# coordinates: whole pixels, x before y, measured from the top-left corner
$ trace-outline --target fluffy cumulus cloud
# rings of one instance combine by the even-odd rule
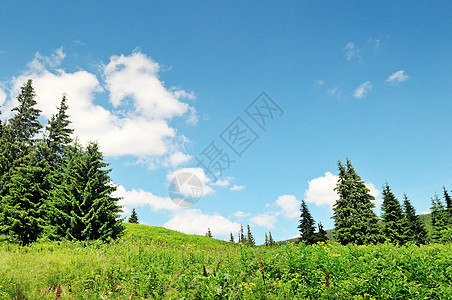
[[[202,194],[203,196],[208,195],[215,193],[215,191],[210,187],[211,181],[205,174],[203,169],[201,168],[180,168],[167,174],[167,178],[168,182],[170,182],[174,180],[178,175],[185,173],[191,174],[198,178],[199,180],[202,184],[203,185],[202,189]],[[185,191],[180,191],[183,192]]]
[[[339,198],[338,195],[334,189],[337,185],[339,177],[335,175],[330,172],[326,172],[324,175],[313,179],[309,181],[309,185],[308,189],[304,192],[304,198],[306,202],[313,203],[317,206],[327,206],[332,208],[333,206]],[[373,184],[369,182],[364,185],[370,190],[370,194],[377,199],[377,205],[378,203],[378,197],[380,194],[379,190]]]
[[[366,81],[357,88],[356,89],[354,92],[353,96],[358,99],[361,98],[365,97],[372,88],[372,84],[370,81]]]
[[[252,215],[250,213],[246,213],[242,211],[238,211],[234,213],[233,216],[237,218],[242,218],[247,217]]]
[[[118,185],[116,190],[113,195],[115,197],[119,197],[122,199],[117,203],[123,207],[123,215],[127,215],[131,212],[131,208],[135,207],[148,206],[151,210],[155,212],[164,211],[176,211],[182,209],[174,203],[169,197],[164,198],[159,196],[157,196],[150,192],[145,191],[141,189],[133,189],[129,191],[125,189],[122,185]]]
[[[209,227],[213,234],[214,235],[227,235],[231,233],[237,233],[240,229],[240,224],[236,222],[233,222],[218,214],[207,214],[198,209],[184,209],[176,212],[170,220],[162,226],[169,229],[175,230],[189,234],[195,234],[204,235]]]
[[[274,228],[274,226],[277,221],[277,215],[273,213],[269,212],[261,214],[250,218],[250,222],[257,226],[261,227],[265,227],[269,229]]]
[[[313,203],[318,206],[326,205],[332,207],[335,203],[339,197],[338,196],[334,189],[336,186],[338,180],[338,176],[333,174],[330,172],[326,172],[324,176],[320,176],[309,181],[308,185],[309,185],[308,189],[305,191],[304,196],[305,201],[309,203]]]
[[[299,214],[299,210],[301,203],[301,201],[297,199],[294,195],[281,195],[283,196],[279,196],[275,203],[278,206],[282,209],[282,213],[286,218],[291,219],[296,218]]]
[[[404,70],[400,70],[390,75],[386,80],[386,82],[391,84],[392,85],[396,86],[402,82],[403,82],[409,79],[409,77],[405,71]]]
[[[9,111],[13,107],[17,105],[16,96],[20,93],[20,88],[29,78],[33,79],[34,85],[37,95],[38,108],[42,110],[42,115],[47,118],[54,114],[63,94],[67,94],[70,116],[75,133],[83,144],[91,140],[97,140],[106,156],[118,156],[129,155],[137,157],[143,162],[152,161],[154,165],[165,165],[174,167],[187,161],[191,158],[180,151],[186,138],[177,134],[175,129],[170,126],[169,122],[172,118],[184,116],[188,122],[194,123],[196,118],[196,109],[182,100],[195,98],[192,94],[182,90],[165,86],[158,76],[160,69],[159,64],[141,52],[134,52],[129,55],[112,56],[108,64],[100,66],[102,77],[81,69],[74,72],[67,72],[60,67],[66,55],[61,48],[49,56],[43,56],[37,53],[24,72],[10,80],[8,91],[9,97],[6,101],[5,110]],[[99,104],[102,98],[109,100],[112,108]]]

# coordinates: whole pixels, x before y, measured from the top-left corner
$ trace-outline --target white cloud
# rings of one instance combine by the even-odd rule
[[[225,187],[229,186],[231,181],[234,180],[234,177],[229,177],[229,176],[224,179],[219,179],[215,182],[210,185],[215,186]]]
[[[362,98],[367,95],[367,94],[372,88],[372,84],[370,81],[366,81],[357,88],[354,92],[353,96],[356,98]]]
[[[232,191],[240,191],[246,188],[246,186],[242,185],[235,185],[235,184],[229,189]]]
[[[238,211],[234,213],[233,216],[237,218],[242,218],[247,217],[252,215],[249,213],[245,213],[242,211]]]
[[[386,82],[390,83],[391,85],[396,86],[402,82],[403,82],[409,79],[409,77],[405,71],[404,70],[400,70],[390,75],[386,80]]]
[[[354,43],[352,42],[348,42],[344,48],[345,53],[346,57],[347,60],[351,60],[354,57],[358,58],[359,62],[361,59],[361,58],[359,54],[360,50],[356,48]]]
[[[250,218],[250,222],[251,222],[257,226],[262,227],[270,228],[274,228],[274,226],[277,221],[277,216],[276,214],[268,213],[264,213],[257,216]]]
[[[308,185],[309,185],[308,189],[305,191],[304,196],[305,201],[309,203],[313,203],[317,206],[327,205],[331,208],[339,198],[339,197],[334,189],[336,186],[339,177],[335,175],[330,172],[326,172],[324,176],[317,177],[309,181]]]
[[[164,198],[153,194],[150,192],[145,191],[141,189],[133,189],[129,191],[125,189],[122,185],[118,185],[116,190],[113,195],[115,197],[119,197],[123,198],[117,203],[123,207],[123,215],[126,215],[130,213],[132,208],[143,206],[149,206],[152,211],[176,211],[182,209],[174,203],[169,197]]]
[[[297,199],[294,195],[281,195],[283,196],[279,196],[275,203],[278,206],[283,209],[283,214],[286,218],[291,219],[296,218],[299,214],[299,210],[301,203],[301,201]]]
[[[342,94],[339,89],[338,87],[333,87],[335,88],[331,88],[327,90],[327,94],[330,96],[333,96],[337,98],[337,99],[341,99],[342,98]]]
[[[339,177],[335,175],[330,172],[326,172],[324,176],[317,177],[309,181],[309,188],[305,191],[304,196],[305,201],[309,203],[313,203],[317,206],[328,205],[331,209],[339,198],[339,196],[333,188],[336,188]],[[364,185],[370,190],[370,194],[377,199],[377,205],[379,200],[377,198],[380,194],[379,190],[375,188],[374,184],[369,182]]]
[[[105,86],[95,74],[82,70],[69,73],[59,67],[66,56],[61,48],[46,58],[37,52],[33,61],[28,64],[28,69],[18,76],[11,79],[8,85],[11,98],[6,101],[5,114],[9,118],[11,108],[17,105],[15,97],[20,91],[20,87],[31,77],[37,94],[38,108],[42,110],[42,115],[47,118],[54,114],[63,94],[67,94],[69,107],[68,111],[75,133],[83,144],[91,140],[97,140],[104,154],[108,156],[132,155],[142,162],[152,162],[152,164],[176,166],[188,160],[189,156],[180,151],[186,139],[176,133],[176,130],[169,125],[169,121],[174,117],[186,115],[190,123],[197,118],[195,108],[180,100],[184,98],[193,99],[193,94],[174,88],[166,88],[158,76],[160,65],[144,54],[135,52],[130,55],[112,56],[108,64],[101,67]],[[109,92],[109,99],[114,108],[110,110],[98,104],[97,96],[104,97],[105,91]]]
[[[163,227],[189,234],[195,234],[204,235],[209,227],[213,235],[227,235],[231,233],[237,233],[240,229],[240,224],[229,220],[226,218],[218,214],[206,214],[198,209],[186,209],[177,211],[171,219],[163,225]]]
[[[6,94],[0,86],[0,106],[2,106],[5,101],[7,96]]]
[[[203,190],[202,194],[203,196],[215,193],[215,192],[209,185],[211,182],[209,178],[207,177],[202,168],[182,168],[168,173],[167,176],[167,180],[170,182],[178,175],[182,173],[189,173],[193,174],[202,182],[203,186]]]

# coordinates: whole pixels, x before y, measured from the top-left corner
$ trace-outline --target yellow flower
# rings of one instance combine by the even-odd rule
[[[334,253],[330,255],[333,257],[340,257],[341,255],[342,254],[338,254]]]

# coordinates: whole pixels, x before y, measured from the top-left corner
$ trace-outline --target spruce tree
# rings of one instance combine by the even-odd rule
[[[97,143],[90,142],[87,147],[86,150],[76,143],[68,148],[63,167],[63,174],[62,183],[59,184],[52,195],[52,202],[51,222],[55,236],[62,236],[71,240],[107,240],[114,239],[123,233],[123,227],[119,218],[121,207],[116,203],[120,200],[111,195],[117,188],[111,184],[111,179],[109,175],[110,169],[104,169],[109,165],[103,161],[103,154],[99,151]]]
[[[442,235],[441,231],[445,230],[447,227],[447,220],[446,211],[443,204],[437,194],[431,200],[432,205],[431,208],[431,219],[432,229],[431,238],[433,242],[440,242],[442,237]]]
[[[230,236],[229,242],[235,243],[234,240],[234,238],[232,233],[231,231]]]
[[[213,237],[213,235],[209,227],[208,229],[205,236],[211,238]]]
[[[445,200],[446,205],[447,217],[447,221],[448,225],[452,225],[452,201],[451,197],[444,186],[443,187],[443,192]]]
[[[253,236],[249,225],[247,225],[247,231],[246,244],[250,246],[254,246],[255,244],[255,240]]]
[[[273,240],[271,232],[269,232],[269,241],[268,242],[270,246],[274,246],[275,245],[275,241]]]
[[[131,215],[128,220],[128,224],[129,223],[139,224],[138,219],[137,213],[136,212],[134,207],[131,214]]]
[[[264,244],[265,246],[269,246],[268,237],[267,233],[265,233],[265,239]]]
[[[31,146],[34,141],[34,136],[39,132],[42,127],[38,119],[42,111],[34,107],[37,103],[35,99],[36,94],[32,85],[32,81],[31,79],[21,88],[21,92],[17,98],[19,105],[11,110],[16,112],[13,118],[8,121],[9,125],[14,133],[15,140],[20,146],[27,147]],[[23,150],[21,147],[19,150]]]
[[[305,200],[302,200],[301,206],[300,209],[301,214],[300,215],[300,219],[298,228],[300,233],[300,240],[304,241],[309,244],[311,244],[315,242],[315,222],[306,204]]]
[[[386,240],[391,243],[398,244],[404,244],[404,225],[403,212],[400,204],[398,200],[392,192],[388,183],[387,182],[383,188],[383,198],[382,209],[383,213],[381,217],[383,226],[383,233]]]
[[[6,234],[13,240],[18,240],[21,244],[26,245],[37,240],[42,233],[46,225],[47,209],[47,199],[50,188],[50,183],[47,175],[49,171],[47,162],[37,149],[30,153],[20,161],[20,165],[14,169],[11,176],[11,180],[8,184],[8,194],[3,199],[3,221],[1,225],[1,231]]]
[[[66,147],[72,142],[71,136],[74,130],[68,127],[71,123],[67,114],[68,107],[67,102],[66,95],[64,94],[61,101],[57,114],[51,116],[46,127],[44,139],[49,149],[52,156],[49,160],[53,168],[57,169],[61,166],[62,162],[62,158],[65,152]]]
[[[318,230],[315,235],[315,242],[326,242],[328,239],[326,235],[326,232],[323,227],[322,223],[318,223]]]
[[[420,218],[416,214],[415,209],[409,200],[406,194],[404,194],[404,200],[403,204],[404,210],[404,225],[403,227],[405,240],[414,242],[418,244],[425,244],[428,238],[427,231],[424,224]]]
[[[364,182],[356,172],[348,158],[347,158],[345,167],[340,161],[338,162],[339,178],[337,186],[335,189],[339,196],[339,198],[333,207],[333,218],[335,222],[335,239],[342,244],[354,243],[359,245],[379,242],[381,239],[380,231],[378,225],[378,218],[374,211],[372,210],[375,206],[373,202],[374,198],[369,192],[371,191],[365,186]]]
[[[246,239],[244,233],[243,225],[241,223],[241,227],[238,235],[238,242],[244,244],[246,244]]]

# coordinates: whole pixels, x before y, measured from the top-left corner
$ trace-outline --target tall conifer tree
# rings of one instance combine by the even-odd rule
[[[304,241],[309,244],[311,244],[315,242],[315,222],[306,204],[305,200],[302,200],[301,206],[300,209],[301,214],[300,215],[300,219],[298,228],[300,233],[300,239]]]
[[[342,244],[354,243],[360,245],[360,244],[377,243],[382,239],[378,225],[378,217],[372,209],[376,206],[373,204],[374,197],[370,194],[370,190],[365,186],[364,182],[361,178],[355,171],[349,159],[347,158],[345,167],[340,161],[338,162],[339,178],[336,190],[339,196],[339,198],[333,207],[334,212],[332,217],[335,221],[335,239]]]
[[[247,231],[246,244],[250,246],[254,246],[255,244],[255,240],[253,236],[249,225],[247,225]]]
[[[431,208],[431,215],[432,231],[431,238],[433,242],[440,242],[442,235],[441,231],[445,230],[447,227],[447,220],[446,211],[443,204],[437,194],[431,200],[432,205]]]
[[[404,244],[404,224],[403,212],[400,204],[398,200],[392,192],[388,183],[387,182],[383,188],[383,198],[382,209],[383,213],[381,217],[383,225],[383,233],[386,240],[392,243],[397,244]]]
[[[426,244],[428,237],[427,232],[424,224],[416,214],[415,209],[409,200],[406,194],[404,194],[404,200],[403,204],[404,210],[404,227],[403,225],[405,240],[408,241],[412,241],[419,244]]]

